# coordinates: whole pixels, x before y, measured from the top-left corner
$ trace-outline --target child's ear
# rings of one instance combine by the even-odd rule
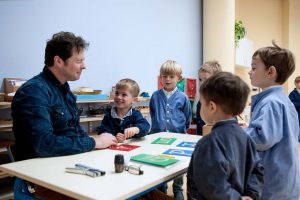
[[[269,67],[268,71],[268,75],[271,77],[275,77],[275,79],[277,75],[277,71],[275,67],[274,66],[270,66],[272,67]]]
[[[209,109],[211,112],[215,112],[217,108],[216,104],[214,103],[216,102],[210,101],[209,104]]]

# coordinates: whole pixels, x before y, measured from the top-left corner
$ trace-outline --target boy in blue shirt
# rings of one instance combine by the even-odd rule
[[[142,115],[138,110],[132,108],[132,103],[137,100],[140,90],[138,84],[134,80],[128,79],[121,79],[116,85],[116,89],[114,99],[114,106],[109,113],[106,114],[103,119],[99,129],[99,134],[105,133],[109,133],[116,136],[118,142],[123,142],[127,139],[132,138],[137,138],[145,136],[148,132],[150,128],[150,125],[146,119]]]
[[[259,199],[263,186],[263,168],[260,163],[260,159],[255,147],[255,144],[239,125],[235,117],[242,112],[246,104],[250,89],[245,82],[238,77],[228,72],[220,72],[206,80],[200,87],[200,100],[202,105],[200,113],[203,120],[208,124],[212,124],[213,126],[211,133],[205,136],[197,143],[190,162],[187,175],[187,195],[189,200],[204,200],[208,199],[221,200],[231,200],[235,199],[252,200]]]
[[[151,133],[166,132],[182,133],[186,133],[191,121],[191,107],[190,102],[187,95],[177,89],[176,84],[182,77],[182,68],[176,61],[168,60],[161,66],[160,71],[160,77],[163,84],[163,88],[154,92],[150,100],[150,112],[152,125],[151,129]],[[183,177],[178,177],[180,178],[174,179],[173,188],[174,197],[177,199],[183,199],[182,189],[183,181]],[[165,194],[167,187],[167,183],[161,189]]]
[[[199,86],[200,85],[211,76],[221,71],[222,71],[221,65],[218,62],[214,60],[212,61],[208,61],[203,64],[198,71]],[[199,100],[199,94],[197,93],[198,94],[195,99],[196,100],[195,102],[199,101],[198,102],[196,106],[196,121],[197,129],[196,134],[198,135],[202,135],[202,128],[205,124],[200,115],[201,103]]]
[[[259,94],[252,96],[251,103],[251,117],[249,127],[245,129],[246,131],[254,141],[262,159],[262,163],[265,168],[265,184],[261,199],[268,200],[280,199],[291,200],[298,200],[300,189],[299,165],[298,154],[298,136],[299,132],[298,115],[294,106],[284,91],[282,85],[295,70],[295,66],[294,57],[291,51],[279,47],[273,42],[273,46],[261,48],[256,51],[252,57],[252,68],[249,73],[252,85],[263,89]]]
[[[299,124],[300,127],[300,76],[298,76],[295,78],[294,85],[295,83],[295,88],[289,95],[290,100],[291,100],[295,107],[298,114]],[[300,134],[299,132],[298,139],[300,143]]]

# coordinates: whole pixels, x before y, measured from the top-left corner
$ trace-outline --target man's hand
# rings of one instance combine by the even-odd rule
[[[113,145],[117,145],[117,141],[116,137],[111,134],[107,133],[103,133],[99,135],[92,136],[94,139],[96,143],[96,144],[95,148],[97,149],[101,149],[106,148]]]

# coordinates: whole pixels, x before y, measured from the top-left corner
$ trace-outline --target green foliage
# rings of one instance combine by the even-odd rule
[[[245,27],[243,25],[242,21],[239,20],[238,22],[236,19],[235,24],[235,47],[237,47],[238,43],[239,40],[245,37],[246,31]]]

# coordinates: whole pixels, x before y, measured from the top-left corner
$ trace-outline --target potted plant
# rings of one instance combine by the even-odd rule
[[[241,20],[239,20],[237,21],[236,19],[235,24],[235,47],[239,46],[238,45],[239,40],[245,37],[246,31],[246,30]]]

